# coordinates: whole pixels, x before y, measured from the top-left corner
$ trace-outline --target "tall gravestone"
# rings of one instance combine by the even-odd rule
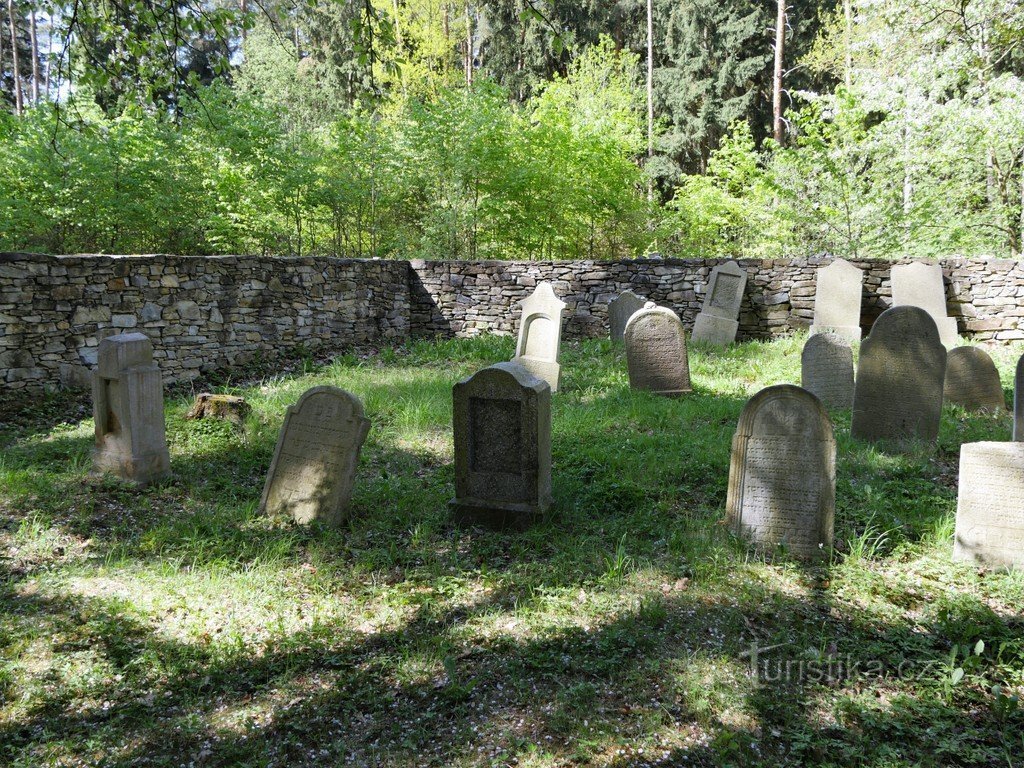
[[[300,524],[318,522],[336,526],[346,519],[353,489],[360,450],[371,426],[359,398],[341,389],[329,386],[317,386],[306,391],[293,406],[288,408],[277,442],[260,503],[260,510],[271,515],[287,514]]]
[[[1024,354],[1018,360],[1015,371],[1014,392],[1014,410],[1013,433],[1012,439],[1015,441],[1024,441]]]
[[[802,387],[816,396],[827,409],[849,409],[853,406],[854,386],[854,372],[852,348],[846,338],[832,333],[820,333],[809,338],[805,344],[801,354]]]
[[[644,308],[633,314],[627,323],[624,335],[628,372],[631,388],[668,396],[674,396],[691,391],[684,326],[676,314],[669,309],[647,302]]]
[[[948,353],[943,395],[946,402],[957,404],[968,410],[979,411],[1005,412],[1006,406],[999,374],[992,358],[983,350],[977,347],[964,346],[955,348]]]
[[[817,269],[814,320],[809,334],[832,333],[853,342],[861,339],[860,321],[863,275],[863,271],[843,259],[837,259],[825,267]]]
[[[831,420],[821,403],[809,392],[793,385],[777,385],[763,390],[750,399],[743,410],[733,439],[727,499],[727,517],[734,531],[760,547],[768,548],[782,546],[798,557],[812,558],[826,555],[833,542],[836,448]]]
[[[609,303],[609,315],[610,335],[611,341],[622,343],[624,339],[625,326],[632,315],[644,307],[646,300],[629,290],[628,289]]]
[[[947,316],[945,291],[941,266],[936,263],[915,262],[907,265],[894,265],[891,270],[891,282],[893,306],[913,306],[922,308],[930,315],[935,323],[942,343],[948,349],[956,346],[958,339],[956,319]]]
[[[530,296],[522,302],[522,318],[519,331],[516,354],[512,361],[517,363],[548,383],[552,392],[558,391],[560,376],[560,341],[562,325],[562,314],[566,306],[555,294],[550,283],[542,281]]]
[[[937,438],[940,424],[947,353],[941,342],[934,322],[925,310],[915,306],[897,306],[882,313],[861,346],[857,370],[851,431],[852,437],[868,441],[889,440],[897,442],[916,440],[931,442]]]
[[[493,365],[456,384],[453,389],[453,418],[456,496],[449,505],[457,522],[499,528],[524,528],[548,510],[551,504],[551,390],[548,383],[513,362]]]
[[[153,347],[147,336],[141,333],[126,333],[107,337],[99,343],[97,360],[98,365],[93,374],[93,400],[95,429],[94,466],[97,471],[110,473],[142,485],[161,479],[170,473],[170,463],[165,431],[162,383],[159,369],[153,360]]]
[[[737,320],[747,279],[747,273],[735,261],[730,261],[725,264],[715,267],[712,271],[708,288],[700,313],[696,317],[692,337],[693,341],[725,346],[735,341],[739,324]]]
[[[979,442],[961,444],[959,484],[954,544],[954,559],[995,567],[1024,568],[1024,442]]]

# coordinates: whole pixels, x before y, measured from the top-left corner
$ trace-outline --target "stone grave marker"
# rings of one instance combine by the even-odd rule
[[[739,325],[737,320],[747,280],[747,273],[735,261],[730,261],[725,264],[715,267],[712,271],[708,288],[700,313],[696,317],[692,336],[692,340],[723,346],[734,343]]]
[[[148,337],[141,333],[125,333],[109,336],[100,341],[97,354],[97,367],[93,373],[92,384],[95,430],[94,467],[97,471],[110,473],[141,485],[147,484],[166,477],[171,470],[165,430],[162,383],[159,369],[153,360],[153,347]]]
[[[852,348],[846,338],[834,333],[820,333],[810,337],[805,344],[801,354],[802,374],[802,387],[816,396],[827,409],[848,409],[853,406],[854,388],[854,369]]]
[[[934,322],[924,309],[914,306],[897,306],[882,313],[861,346],[857,369],[851,431],[853,438],[869,441],[889,440],[899,442],[915,440],[934,442],[939,431],[947,353],[941,342]]]
[[[977,347],[965,346],[956,348],[948,352],[943,394],[945,401],[959,405],[970,411],[980,411],[1003,412],[1007,409],[998,371],[992,358],[983,350]]]
[[[691,391],[684,325],[672,310],[647,302],[643,309],[633,314],[627,323],[624,335],[629,380],[632,389],[651,391],[657,394],[673,396]]]
[[[277,442],[260,503],[261,511],[272,515],[287,514],[300,524],[319,522],[331,525],[341,524],[346,517],[353,489],[359,454],[370,427],[360,400],[349,392],[332,386],[317,386],[306,391],[295,404],[288,408]]]
[[[1014,411],[1013,432],[1012,439],[1015,441],[1024,441],[1024,354],[1018,360],[1015,371],[1014,392]]]
[[[1024,568],[1024,442],[979,442],[961,444],[958,502],[955,527],[954,559],[992,567]]]
[[[777,385],[762,390],[749,400],[742,412],[732,445],[727,504],[727,517],[734,531],[763,549],[783,546],[795,556],[809,558],[826,556],[833,540],[836,448],[831,420],[821,403],[810,392],[792,385]]]
[[[457,522],[497,528],[525,528],[548,510],[551,504],[551,390],[549,384],[515,362],[495,364],[456,384],[453,389],[453,419],[456,495],[449,505]]]
[[[828,265],[817,270],[813,325],[810,330],[810,334],[831,333],[853,342],[861,339],[860,317],[862,293],[863,271],[843,259],[837,259]]]
[[[947,317],[945,291],[941,266],[936,263],[915,262],[907,265],[894,265],[891,270],[891,282],[893,306],[915,306],[924,309],[932,318],[935,323],[942,343],[948,349],[956,346],[958,341],[957,324],[955,318]]]
[[[545,281],[540,283],[529,297],[522,302],[522,317],[515,356],[512,360],[549,384],[552,392],[557,392],[560,378],[560,367],[559,363],[562,316],[566,304],[556,296],[550,283]]]
[[[610,335],[611,341],[623,343],[625,326],[632,315],[644,307],[646,300],[629,290],[627,290],[610,302],[608,311],[609,315]]]

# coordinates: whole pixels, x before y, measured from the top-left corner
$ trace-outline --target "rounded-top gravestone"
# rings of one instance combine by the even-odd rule
[[[819,333],[809,338],[805,344],[801,356],[802,386],[817,397],[827,409],[847,409],[852,407],[854,391],[854,372],[852,348],[847,340],[841,336],[831,333]]]
[[[644,308],[633,314],[627,323],[624,335],[629,380],[632,389],[644,390],[667,396],[673,396],[691,391],[684,326],[678,317],[672,310],[647,302]]]
[[[943,394],[946,401],[960,406],[971,411],[983,411],[1000,412],[1006,410],[1005,400],[998,371],[992,358],[983,350],[977,347],[966,346],[955,348],[948,353]]]

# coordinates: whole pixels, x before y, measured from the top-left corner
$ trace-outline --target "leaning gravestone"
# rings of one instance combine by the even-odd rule
[[[959,405],[968,410],[975,411],[987,410],[994,412],[1004,412],[1006,408],[1004,396],[998,371],[991,357],[983,350],[977,347],[964,346],[956,348],[948,352],[943,394],[945,401]]]
[[[624,336],[629,380],[632,389],[651,391],[657,394],[672,396],[691,391],[684,326],[676,314],[669,309],[647,302],[643,309],[633,314],[626,326]]]
[[[747,279],[747,273],[735,261],[730,261],[723,265],[715,267],[712,271],[708,289],[701,311],[696,318],[692,336],[693,341],[725,346],[735,341],[739,323],[737,319]]]
[[[890,440],[898,442],[917,440],[932,442],[937,438],[940,423],[947,352],[941,343],[935,323],[925,310],[915,306],[898,306],[882,312],[861,347],[857,370],[851,431],[852,437],[867,441]]]
[[[101,341],[98,348],[97,367],[93,374],[93,397],[95,432],[94,466],[97,471],[112,473],[124,479],[143,485],[163,478],[170,473],[169,453],[165,433],[162,383],[159,369],[153,360],[153,347],[147,336],[141,333],[128,333],[109,336]]]
[[[915,306],[924,309],[932,318],[935,323],[942,343],[948,349],[956,346],[958,339],[957,324],[955,319],[947,316],[945,292],[941,267],[936,263],[915,262],[911,264],[893,266],[891,270],[891,281],[893,306]]]
[[[552,392],[558,391],[560,376],[559,358],[562,317],[566,304],[556,296],[550,283],[542,281],[530,296],[522,302],[522,319],[519,331],[516,354],[512,361],[520,365],[549,384]]]
[[[260,503],[261,511],[272,515],[288,514],[299,524],[319,522],[336,526],[345,520],[352,493],[360,449],[371,426],[359,398],[339,388],[328,386],[319,386],[306,391],[293,406],[288,408],[277,442]]]
[[[802,373],[802,387],[816,396],[827,409],[849,409],[853,406],[854,386],[854,372],[852,348],[846,338],[832,333],[820,333],[809,338],[805,344],[801,355]]]
[[[814,320],[809,334],[833,333],[852,342],[861,340],[860,318],[863,275],[863,271],[843,259],[837,259],[827,266],[817,270],[814,312]]]
[[[768,548],[782,546],[798,557],[824,557],[833,542],[836,448],[831,420],[821,403],[809,392],[793,385],[776,385],[763,390],[750,399],[743,410],[733,439],[727,499],[727,517],[734,531],[760,547]]]
[[[633,314],[644,307],[646,300],[628,289],[610,302],[608,310],[609,314],[610,336],[611,340],[620,343],[624,341],[623,336],[626,324]]]
[[[1024,441],[1024,354],[1019,358],[1015,371],[1014,394],[1014,406],[1013,441]]]
[[[1017,442],[980,442],[961,444],[960,471],[954,545],[954,559],[995,567],[1024,568],[1024,444]]]
[[[551,389],[546,382],[514,362],[493,365],[456,384],[453,389],[453,418],[456,496],[449,505],[457,522],[499,528],[525,528],[549,509],[551,502]]]

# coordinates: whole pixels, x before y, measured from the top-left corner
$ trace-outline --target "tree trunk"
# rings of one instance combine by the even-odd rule
[[[647,126],[647,153],[648,163],[653,158],[654,150],[653,138],[654,122],[653,89],[653,50],[654,46],[653,37],[653,0],[647,0]],[[653,199],[653,181],[649,176],[647,194],[649,201]]]
[[[853,23],[852,0],[844,0],[844,11],[845,23],[844,36],[845,58],[845,85],[849,88],[852,84],[852,27]]]
[[[786,19],[786,0],[777,0],[777,21],[775,41],[775,50],[773,84],[773,136],[776,142],[781,144],[783,139],[782,104],[782,89],[784,46]]]
[[[39,51],[37,41],[37,33],[36,12],[34,6],[30,10],[30,35],[32,58],[32,96],[33,104],[39,104],[40,88]]]
[[[12,66],[14,82],[15,100],[15,113],[20,116],[23,111],[22,86],[20,72],[20,68],[18,52],[17,29],[15,19],[15,11],[14,0],[8,0],[7,6],[8,10],[8,18],[12,51]]]
[[[471,88],[473,84],[473,27],[470,4],[466,2],[465,6],[466,24],[466,35],[465,76],[467,88]]]

